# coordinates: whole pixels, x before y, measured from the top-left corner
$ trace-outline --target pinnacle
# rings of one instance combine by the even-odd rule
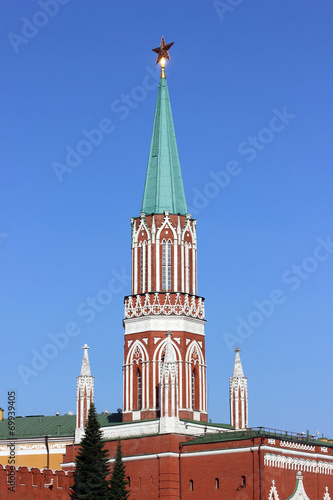
[[[91,376],[90,365],[89,363],[88,352],[89,347],[88,347],[86,343],[82,348],[84,349],[84,351],[82,363],[80,376]]]
[[[239,347],[236,347],[235,352],[236,354],[235,358],[233,374],[233,378],[236,377],[241,378],[239,377],[244,377],[244,374],[241,362],[239,353],[240,351]]]

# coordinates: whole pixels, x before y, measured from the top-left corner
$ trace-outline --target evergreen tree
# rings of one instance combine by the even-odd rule
[[[74,475],[74,485],[72,489],[71,498],[74,500],[92,499],[97,500],[108,498],[109,490],[109,484],[107,477],[110,472],[108,464],[108,459],[107,452],[104,448],[104,443],[102,439],[102,433],[97,419],[95,405],[92,403],[89,409],[88,417],[85,429],[85,435],[82,440],[79,451],[76,458],[76,467]]]
[[[122,459],[121,445],[119,440],[118,445],[114,463],[113,468],[112,475],[110,483],[111,487],[109,498],[112,500],[127,500],[129,496],[130,492],[127,490],[128,482],[125,475],[125,466]]]

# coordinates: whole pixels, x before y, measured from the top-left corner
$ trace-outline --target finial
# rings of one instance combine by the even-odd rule
[[[84,344],[85,345],[81,348],[83,349],[87,349],[85,350],[90,349],[87,345],[88,344]]]
[[[241,351],[241,349],[237,346],[236,345],[236,349],[233,351],[237,353]]]
[[[170,57],[168,52],[171,47],[174,43],[174,42],[165,45],[165,41],[163,35],[162,37],[160,47],[151,50],[158,54],[156,65],[160,62],[161,68],[161,78],[166,78],[165,73],[165,65],[166,59],[170,60]]]

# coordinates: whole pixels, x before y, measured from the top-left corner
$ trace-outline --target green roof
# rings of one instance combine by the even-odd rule
[[[76,415],[66,415],[50,416],[45,416],[41,415],[21,417],[16,417],[15,422],[15,433],[12,437],[9,433],[8,424],[8,419],[0,420],[0,439],[12,439],[16,438],[20,439],[31,438],[38,438],[46,436],[54,437],[69,436],[74,436],[76,424]],[[119,424],[122,419],[122,415],[118,413],[114,413],[108,414],[102,413],[97,415],[98,420],[101,427],[105,427],[111,425]]]
[[[325,446],[330,448],[333,447],[333,443],[328,442],[328,443],[317,439],[313,439],[309,436],[302,436],[286,431],[281,431],[273,429],[262,428],[251,428],[242,430],[227,432],[222,431],[217,433],[207,433],[198,437],[191,441],[183,444],[189,445],[205,443],[228,441],[233,441],[244,440],[257,437],[266,437],[297,442],[300,443],[310,445]]]
[[[229,424],[219,423],[208,422],[198,421],[186,419],[181,419],[181,421],[197,424],[198,424],[204,427],[218,427],[222,429],[234,430],[234,428],[233,426]]]
[[[149,154],[141,213],[150,214],[155,213],[159,214],[168,211],[173,214],[186,215],[187,209],[180,166],[168,89],[166,78],[161,78],[159,86],[150,150]]]

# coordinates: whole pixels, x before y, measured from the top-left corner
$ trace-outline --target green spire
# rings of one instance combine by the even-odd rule
[[[179,214],[186,215],[187,209],[178,154],[167,82],[162,71],[159,87],[150,149],[147,168],[145,185],[143,198],[141,212],[148,214],[155,213],[162,213],[166,210],[173,214]]]

